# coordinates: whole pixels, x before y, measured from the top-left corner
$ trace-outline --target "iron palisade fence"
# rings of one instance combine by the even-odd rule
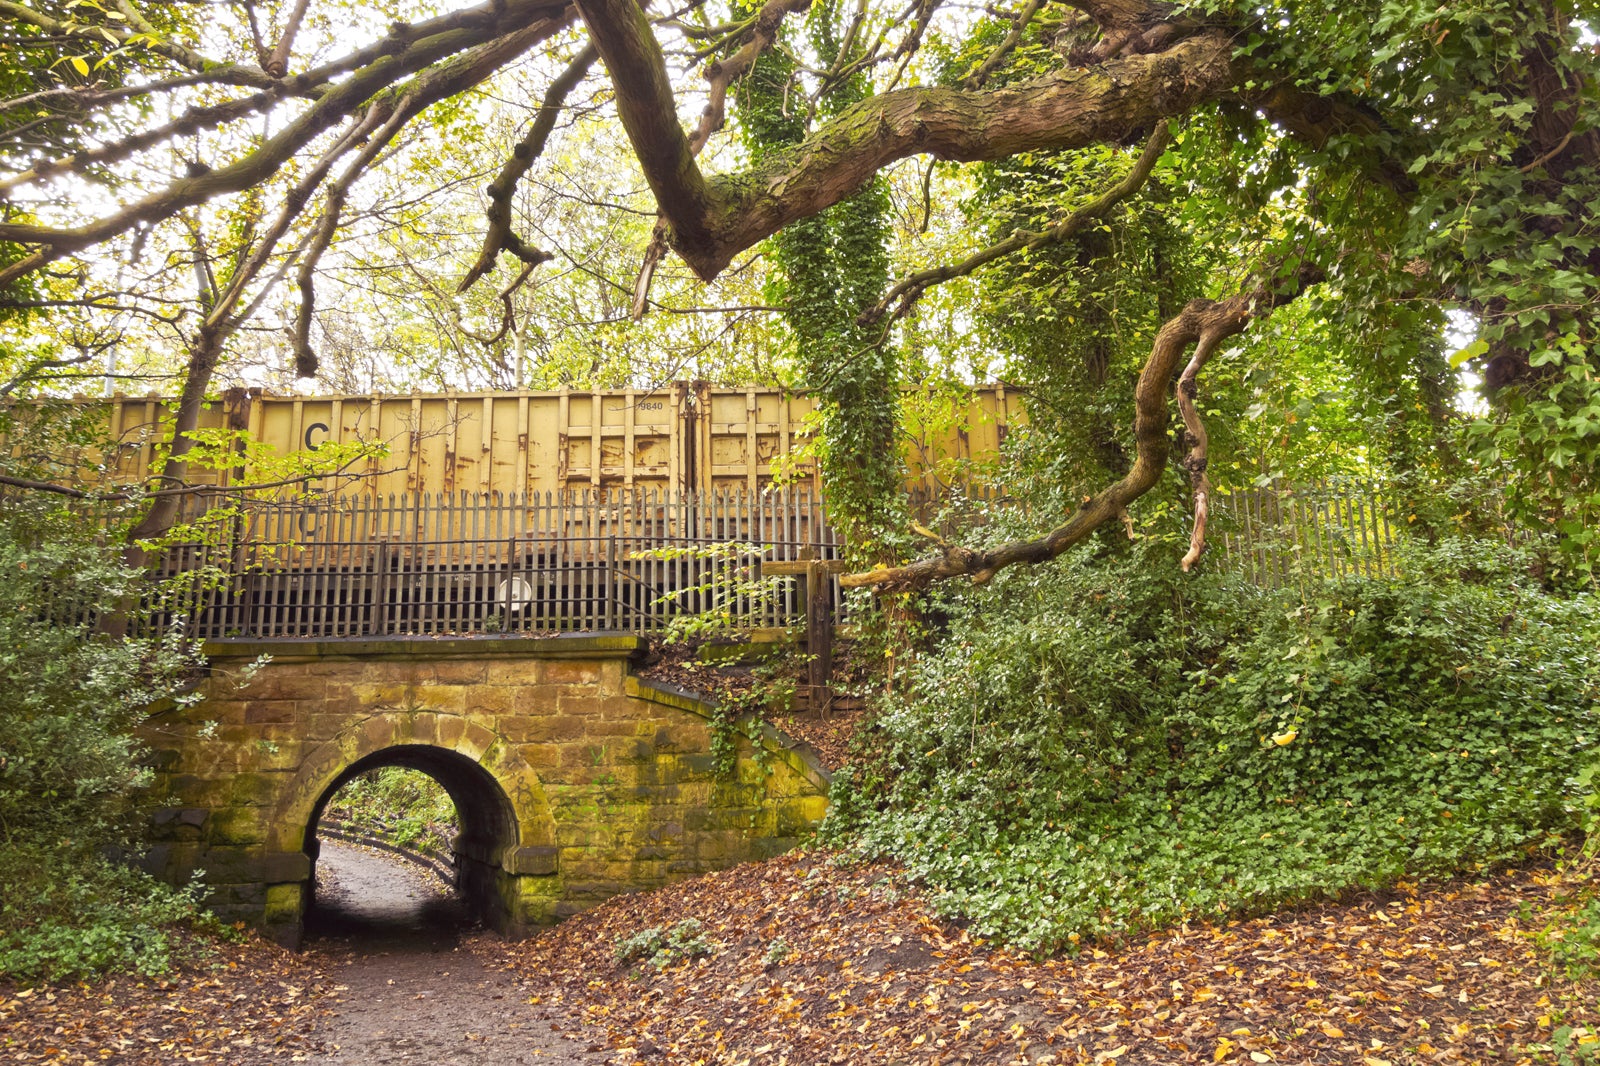
[[[169,591],[156,625],[195,638],[298,638],[622,630],[646,633],[663,631],[673,617],[727,608],[740,628],[784,627],[803,618],[804,598],[793,582],[780,583],[773,595],[751,595],[748,583],[767,561],[838,558],[839,546],[818,496],[806,488],[696,492],[625,488],[521,494],[436,493],[262,502],[195,499],[185,517],[194,536],[169,547],[162,567]]]
[[[841,550],[820,498],[809,486],[700,492],[629,488],[518,494],[436,493],[267,501],[195,497],[183,517],[196,534],[169,547],[160,568],[167,579],[156,628],[198,639],[600,631],[661,632],[673,618],[726,607],[737,628],[778,628],[800,623],[805,614],[805,592],[793,582],[780,583],[775,595],[751,597],[746,584],[770,561],[838,560]],[[1209,540],[1211,562],[1259,586],[1276,587],[1324,576],[1392,577],[1398,575],[1397,544],[1407,526],[1405,504],[1377,488],[1353,482],[1249,488],[1216,496]],[[950,537],[969,535],[991,509],[1020,505],[996,489],[969,486],[935,499],[913,497],[913,511]],[[73,615],[73,604],[53,604],[47,613]],[[830,603],[843,603],[834,575]]]

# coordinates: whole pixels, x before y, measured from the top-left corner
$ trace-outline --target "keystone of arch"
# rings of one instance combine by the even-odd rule
[[[555,827],[540,780],[533,769],[504,737],[483,724],[455,715],[430,710],[381,710],[354,720],[340,733],[307,754],[276,807],[269,831],[268,849],[275,852],[300,852],[305,847],[305,837],[318,803],[354,763],[388,749],[403,746],[430,747],[454,753],[476,763],[496,784],[510,805],[517,838],[502,855],[502,866],[511,873],[555,872],[545,867],[556,843]]]

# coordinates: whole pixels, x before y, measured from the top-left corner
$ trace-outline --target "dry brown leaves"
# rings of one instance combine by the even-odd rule
[[[66,1064],[91,1063],[142,1064],[267,1062],[309,1060],[324,1048],[308,1034],[313,1021],[333,998],[332,982],[308,960],[254,938],[242,944],[224,944],[211,962],[191,964],[165,979],[122,977],[96,983],[22,989],[0,984],[0,1058],[7,1062]]]
[[[758,692],[768,682],[749,666],[698,662],[694,645],[652,643],[649,660],[638,672],[646,679],[695,693],[712,700],[739,702]],[[831,771],[845,763],[855,731],[870,715],[864,702],[856,698],[836,694],[835,702],[824,714],[812,709],[790,712],[768,707],[766,715],[768,721],[791,737],[812,747],[823,766]],[[843,641],[836,645],[835,681],[846,686],[860,682],[861,669],[856,663],[852,643]]]
[[[841,864],[815,853],[748,865],[645,895],[618,898],[527,943],[506,947],[506,964],[551,982],[550,1005],[565,1005],[608,1034],[618,1062],[725,1063],[1249,1063],[1282,1062],[1359,1064],[1529,1062],[1564,1008],[1570,1021],[1596,1000],[1594,987],[1551,986],[1517,914],[1526,903],[1536,915],[1553,894],[1552,873],[1528,869],[1485,882],[1411,888],[1253,921],[1166,931],[1113,950],[1087,949],[1076,958],[1039,962],[990,949],[938,918],[893,867]],[[643,928],[672,925],[687,917],[697,917],[721,947],[713,956],[656,970],[613,961],[616,941]]]

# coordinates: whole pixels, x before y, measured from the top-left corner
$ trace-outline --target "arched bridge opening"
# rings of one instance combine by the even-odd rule
[[[634,675],[632,664],[646,649],[637,636],[588,636],[212,642],[205,648],[214,674],[202,683],[201,699],[153,709],[144,736],[154,755],[153,792],[160,797],[145,863],[156,874],[179,883],[203,872],[210,906],[225,920],[249,920],[286,945],[301,941],[317,851],[316,832],[333,794],[358,775],[386,765],[415,769],[439,781],[457,807],[462,828],[455,845],[460,891],[489,928],[513,937],[624,892],[649,888],[785,850],[804,837],[826,808],[827,775],[804,749],[769,727],[736,729],[737,764],[728,770],[711,753],[716,714],[705,702]],[[253,673],[244,669],[264,656],[271,660]]]
[[[503,933],[513,926],[508,906],[502,857],[516,848],[521,835],[515,811],[504,788],[481,764],[455,751],[433,745],[403,744],[377,751],[355,761],[331,782],[312,808],[303,846],[311,871],[307,905],[317,911],[316,887],[324,880],[318,876],[323,839],[322,827],[330,804],[347,785],[364,775],[387,768],[400,768],[425,775],[444,790],[454,808],[456,832],[448,843],[450,879],[469,917]],[[442,909],[439,920],[445,920],[453,912]],[[344,920],[339,927],[348,930],[352,925]],[[357,908],[368,914],[371,908]]]

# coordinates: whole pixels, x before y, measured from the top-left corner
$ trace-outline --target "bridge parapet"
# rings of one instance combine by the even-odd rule
[[[177,881],[202,871],[219,914],[260,924],[284,943],[298,942],[316,857],[315,825],[332,793],[356,774],[385,765],[411,766],[436,778],[454,798],[463,828],[456,849],[462,889],[491,926],[513,936],[624,891],[642,889],[788,850],[826,810],[827,773],[804,751],[770,728],[762,735],[762,758],[743,739],[733,774],[719,778],[711,754],[710,707],[688,694],[662,688],[631,673],[644,641],[633,635],[256,641],[222,641],[206,646],[212,672],[196,704],[157,710],[146,723],[145,737],[156,753],[156,840],[147,862],[158,875]],[[241,688],[231,678],[262,653],[273,659]]]

